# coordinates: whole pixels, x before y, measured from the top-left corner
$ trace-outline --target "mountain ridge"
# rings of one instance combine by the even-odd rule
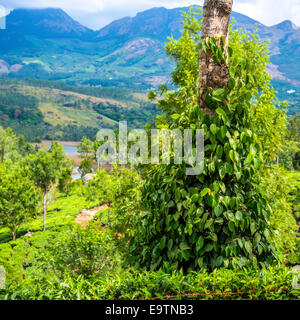
[[[99,30],[93,31],[74,20],[60,8],[34,9],[15,9],[7,17],[7,30],[0,30],[0,75],[5,75],[21,78],[30,76],[48,80],[61,80],[73,84],[86,85],[145,86],[143,87],[155,86],[170,79],[172,67],[169,63],[164,51],[164,45],[170,35],[179,39],[181,30],[182,12],[188,12],[190,7],[184,7],[169,9],[162,7],[157,7],[137,13],[134,17],[125,17],[114,21]],[[270,49],[271,63],[269,71],[275,78],[297,86],[300,86],[300,74],[294,66],[300,64],[300,30],[291,21],[286,20],[276,25],[269,27],[245,15],[233,11],[232,18],[236,21],[234,28],[252,32],[258,27],[258,33],[262,39],[270,38],[271,42]]]
[[[6,19],[6,28],[14,32],[21,32],[24,34],[34,34],[45,37],[50,36],[48,35],[55,36],[64,35],[76,37],[77,36],[81,36],[85,33],[89,32],[90,33],[94,31],[82,25],[78,22],[73,19],[63,10],[59,8],[31,9],[21,9],[16,9],[10,12]],[[28,24],[28,20],[30,23]]]

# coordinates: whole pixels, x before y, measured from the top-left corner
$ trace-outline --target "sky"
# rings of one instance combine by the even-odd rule
[[[110,0],[20,0],[0,0],[0,17],[3,10],[1,6],[7,9],[20,8],[44,8],[51,7],[60,8],[64,10],[76,20],[82,24],[93,29],[99,29],[114,20],[127,16],[135,16],[137,12],[143,11],[155,7],[163,7],[170,8],[181,7],[195,4],[202,5],[204,1],[202,0]],[[263,23],[268,26],[276,24],[288,19],[294,21],[292,22],[300,27],[300,0],[234,0],[234,5],[233,10],[246,15]]]

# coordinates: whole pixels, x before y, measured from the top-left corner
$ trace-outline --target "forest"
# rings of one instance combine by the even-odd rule
[[[300,115],[287,115],[287,103],[278,98],[267,70],[269,59],[267,43],[259,38],[256,32],[244,32],[228,25],[233,1],[226,0],[222,9],[214,8],[215,1],[205,0],[203,19],[199,19],[203,9],[192,9],[183,15],[183,33],[178,40],[171,38],[166,45],[166,52],[176,65],[171,86],[163,84],[156,90],[149,91],[148,98],[124,89],[116,91],[111,88],[79,88],[49,81],[0,79],[0,266],[4,266],[6,286],[0,287],[0,300],[180,300],[300,300],[299,275],[294,267],[300,265]],[[168,130],[202,129],[204,133],[204,170],[199,176],[185,175],[187,163],[175,164],[173,145],[171,164],[139,164],[129,167],[117,164],[107,170],[98,165],[96,172],[91,169],[97,165],[97,150],[101,144],[96,137],[98,122],[93,123],[90,118],[82,121],[83,126],[75,125],[76,116],[92,109],[108,125],[118,133],[115,125],[118,121],[126,119],[132,129],[135,125]],[[47,137],[52,140],[79,138],[78,151],[82,160],[79,169],[82,179],[72,180],[74,165],[65,154],[59,142],[53,142],[49,149],[34,147],[29,142]],[[57,106],[48,115],[46,106],[49,101]],[[28,124],[30,130],[24,132],[20,119]],[[135,103],[137,108],[129,109],[128,102]],[[211,19],[217,12],[223,19]],[[72,108],[73,119],[66,111]],[[212,30],[218,30],[217,36]]]

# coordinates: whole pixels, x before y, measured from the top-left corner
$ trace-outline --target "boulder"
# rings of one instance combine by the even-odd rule
[[[96,174],[86,174],[82,179],[83,184],[86,185],[88,182],[89,181],[96,177]]]

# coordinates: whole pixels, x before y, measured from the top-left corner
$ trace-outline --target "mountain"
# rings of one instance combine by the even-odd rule
[[[166,41],[169,36],[173,36],[175,38],[179,38],[181,34],[181,30],[182,14],[189,11],[189,7],[171,9],[167,9],[163,7],[155,8],[139,13],[133,18],[127,17],[113,22],[100,30],[97,35],[100,39],[120,37],[128,39],[140,37],[147,37],[156,38],[162,41]],[[262,24],[244,15],[233,12],[232,17],[236,22],[236,28],[243,28],[244,30],[253,31],[256,27],[265,28]],[[198,6],[193,6],[196,8],[201,8]]]
[[[284,31],[285,32],[294,32],[292,31],[296,30],[300,28],[298,27],[289,20],[286,20],[274,26],[273,27],[273,28]]]
[[[134,47],[137,42],[137,54],[142,61],[139,46],[140,42],[143,38],[144,48],[144,57],[148,66],[148,55],[152,54],[153,60],[162,61],[158,53],[153,56],[153,47],[162,48],[164,43],[167,41],[168,36],[172,36],[179,39],[181,31],[182,12],[188,12],[189,7],[172,9],[156,8],[139,13],[133,18],[127,17],[113,22],[99,31],[97,37],[102,40],[106,41],[108,40],[113,41],[126,42],[127,48],[132,44]],[[234,28],[252,32],[257,29],[259,34],[262,39],[271,39],[270,50],[272,64],[269,69],[270,73],[277,79],[287,81],[293,85],[300,86],[300,71],[293,67],[300,64],[299,52],[300,48],[300,28],[296,27],[291,21],[285,21],[277,25],[270,27],[265,26],[259,22],[239,13],[233,12],[231,19],[235,21]],[[117,54],[113,54],[107,58],[111,61]],[[155,40],[155,44],[151,44],[151,40]],[[148,48],[144,44],[148,42]],[[152,83],[155,84],[156,77]],[[155,65],[155,61],[153,61],[153,66]]]
[[[14,34],[35,35],[44,38],[50,37],[54,38],[59,37],[71,37],[75,38],[85,36],[93,33],[92,31],[74,20],[61,9],[51,8],[46,9],[15,9],[6,17],[6,26],[8,31]]]
[[[0,75],[21,78],[29,77],[38,79],[59,80],[72,84],[94,86],[108,86],[148,88],[169,81],[173,67],[165,53],[164,48],[169,36],[176,38],[180,37],[182,16],[182,12],[188,12],[189,7],[175,9],[155,8],[138,13],[135,17],[127,17],[114,21],[100,30],[93,31],[81,25],[60,9],[15,9],[7,17],[7,30],[0,30]],[[285,21],[275,26],[267,27],[259,22],[239,13],[233,12],[232,17],[235,21],[234,28],[240,28],[246,31],[253,31],[257,28],[261,38],[271,40],[270,48],[271,62],[269,71],[277,81],[283,82],[292,88],[300,86],[300,71],[298,67],[300,63],[300,28],[296,27],[291,21]]]

